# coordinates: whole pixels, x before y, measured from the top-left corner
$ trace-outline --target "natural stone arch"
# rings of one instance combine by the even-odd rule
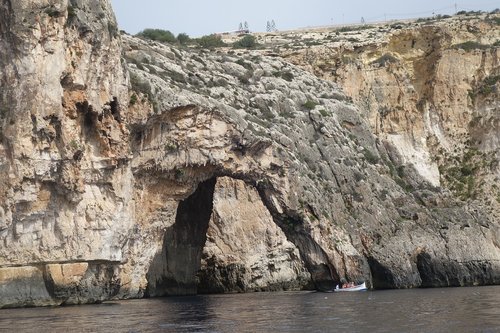
[[[284,167],[273,156],[272,142],[267,139],[255,136],[243,130],[237,119],[228,119],[214,110],[204,110],[195,106],[187,106],[174,109],[152,118],[143,126],[135,130],[135,163],[133,167],[137,181],[156,182],[152,177],[162,176],[171,183],[184,188],[183,194],[175,199],[180,201],[174,223],[166,232],[162,252],[158,253],[149,270],[148,277],[149,284],[147,294],[153,295],[194,293],[194,274],[199,264],[199,255],[206,237],[205,233],[209,217],[210,206],[195,201],[213,199],[213,184],[215,177],[228,177],[242,180],[256,189],[262,202],[269,211],[273,220],[284,233],[287,239],[297,247],[317,289],[331,289],[339,280],[339,275],[323,249],[304,228],[303,220],[299,213],[287,207],[286,189],[290,186]],[[168,242],[178,243],[193,227],[198,233],[183,253],[192,260],[189,264],[190,268],[182,272],[174,272],[176,264],[165,262],[174,260],[168,256],[178,257]],[[203,207],[204,214],[183,219],[179,215],[188,207]],[[194,225],[188,225],[188,219],[194,220]],[[208,145],[211,150],[203,149]],[[203,215],[203,221],[197,219]]]
[[[236,178],[221,175],[211,177],[207,180],[200,182],[192,194],[179,202],[174,223],[165,231],[162,248],[153,260],[147,273],[148,285],[146,296],[181,295],[196,294],[201,283],[203,292],[228,291],[246,291],[243,286],[234,287],[227,286],[223,289],[217,289],[206,285],[210,282],[205,279],[198,280],[197,275],[200,269],[201,257],[207,237],[207,231],[213,210],[214,188],[218,178],[227,178],[237,181],[242,181]],[[339,280],[335,267],[329,263],[326,253],[305,231],[290,225],[300,225],[299,217],[293,217],[270,210],[274,209],[266,205],[265,189],[259,189],[252,184],[246,184],[258,192],[263,206],[268,210],[273,222],[283,233],[287,240],[295,246],[315,288],[321,290],[330,290]],[[264,290],[287,288],[287,286],[266,286]],[[299,287],[295,283],[295,288]]]

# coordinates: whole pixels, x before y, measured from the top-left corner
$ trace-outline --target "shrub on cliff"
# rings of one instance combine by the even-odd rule
[[[258,46],[258,44],[255,37],[252,35],[246,35],[232,45],[236,48],[241,48],[252,49]]]
[[[277,72],[273,72],[273,76],[278,77],[280,77],[289,82],[293,81],[294,77],[293,73],[292,73],[288,71],[275,71]]]
[[[313,110],[318,104],[315,102],[311,100],[307,100],[306,103],[303,104],[303,107],[308,110]]]
[[[490,75],[483,80],[478,87],[473,90],[469,90],[469,96],[474,100],[477,94],[486,95],[492,94],[498,90],[497,86],[500,81],[500,75]]]
[[[185,33],[181,33],[177,35],[177,40],[180,45],[187,45],[191,40],[191,38]]]
[[[398,61],[398,59],[390,54],[386,53],[371,63],[373,65],[377,65],[381,67],[383,67],[391,63],[397,63]]]
[[[375,28],[371,25],[357,25],[355,26],[345,26],[338,29],[336,30],[339,32],[349,32],[366,30]]]
[[[452,48],[457,49],[462,49],[466,51],[477,50],[477,49],[482,50],[487,49],[490,47],[487,45],[485,45],[475,41],[469,41],[462,43],[453,45]]]
[[[145,29],[137,34],[136,36],[156,41],[163,42],[171,43],[175,43],[178,41],[177,40],[173,33],[167,30],[157,29]]]
[[[480,10],[478,11],[472,11],[474,10],[468,11],[463,10],[456,13],[457,15],[474,16],[480,15],[484,13],[484,12]]]
[[[222,40],[221,36],[213,34],[211,35],[207,35],[203,36],[200,38],[196,39],[196,43],[201,47],[205,48],[209,48],[222,47],[227,45]]]

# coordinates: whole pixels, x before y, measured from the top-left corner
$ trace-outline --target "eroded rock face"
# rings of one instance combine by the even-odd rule
[[[396,163],[402,177],[411,175],[411,168],[432,185],[450,189],[456,197],[465,202],[472,202],[488,212],[496,221],[500,220],[500,204],[498,183],[500,179],[499,133],[498,128],[500,111],[498,85],[500,71],[498,61],[498,42],[500,33],[497,22],[498,14],[471,16],[458,16],[442,20],[433,20],[423,23],[413,22],[382,27],[373,27],[338,35],[336,41],[329,38],[333,32],[327,32],[322,36],[315,36],[317,43],[313,48],[297,47],[292,51],[283,51],[286,58],[323,78],[337,82],[354,101],[369,123],[373,133],[394,151],[392,159]]]
[[[132,180],[130,169],[123,163],[129,156],[128,132],[124,125],[128,102],[128,80],[120,59],[121,45],[115,20],[108,1],[62,1],[2,1],[0,15],[0,126],[0,272],[2,289],[12,296],[8,301],[2,296],[1,305],[34,305],[87,302],[107,299],[118,292],[116,288],[105,288],[110,283],[119,286],[119,277],[113,269],[123,258],[123,245],[133,224],[130,187]],[[52,265],[72,265],[76,263],[98,262],[80,273],[81,279],[68,285],[53,275]],[[14,285],[22,283],[35,285],[32,296]],[[101,274],[101,265],[112,272]],[[19,283],[13,270],[20,270]],[[46,290],[46,285],[53,285],[52,290]]]
[[[257,52],[208,52],[201,50],[180,50],[153,42],[146,42],[125,36],[125,48],[136,90],[150,96],[148,101],[138,91],[136,100],[153,106],[148,112],[155,114],[165,107],[171,111],[149,118],[145,124],[138,126],[137,144],[139,156],[134,159],[136,175],[161,174],[173,181],[186,184],[198,177],[226,176],[240,179],[255,186],[274,221],[297,248],[317,289],[328,288],[341,278],[370,281],[373,286],[381,288],[399,288],[433,285],[469,285],[486,282],[478,276],[487,276],[488,283],[498,283],[497,223],[488,211],[475,204],[465,205],[434,185],[416,171],[408,170],[409,176],[393,173],[399,165],[395,146],[383,144],[371,134],[369,125],[334,84],[321,81],[276,58],[268,58]],[[231,271],[224,276],[232,276],[231,285],[241,289],[241,275]],[[432,281],[431,276],[441,276]]]
[[[224,177],[218,179],[215,189],[213,211],[207,231],[207,240],[204,247],[199,278],[198,292],[220,293],[237,291],[242,292],[257,290],[282,290],[299,289],[311,286],[310,276],[300,257],[300,253],[294,244],[287,240],[286,236],[283,232],[274,222],[272,217],[256,189],[240,180]]]
[[[75,304],[119,298],[210,292],[314,288],[328,290],[341,280],[364,281],[377,288],[397,288],[500,283],[499,225],[494,212],[475,202],[460,202],[415,168],[396,175],[401,147],[372,133],[373,123],[342,93],[339,87],[264,51],[248,51],[183,49],[119,34],[108,1],[3,1],[0,12],[0,142],[0,306]],[[478,121],[475,132],[487,127],[489,150],[496,146],[490,121]]]

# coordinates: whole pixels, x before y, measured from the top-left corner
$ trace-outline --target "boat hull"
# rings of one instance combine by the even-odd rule
[[[360,285],[359,285],[349,288],[338,288],[338,285],[336,289],[334,289],[334,292],[348,292],[361,291],[365,291],[367,290],[366,283],[364,282]]]

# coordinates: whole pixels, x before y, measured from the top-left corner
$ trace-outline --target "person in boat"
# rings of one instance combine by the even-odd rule
[[[342,284],[342,289],[346,288],[350,288],[355,287],[355,286],[354,282],[347,282],[344,280]]]

